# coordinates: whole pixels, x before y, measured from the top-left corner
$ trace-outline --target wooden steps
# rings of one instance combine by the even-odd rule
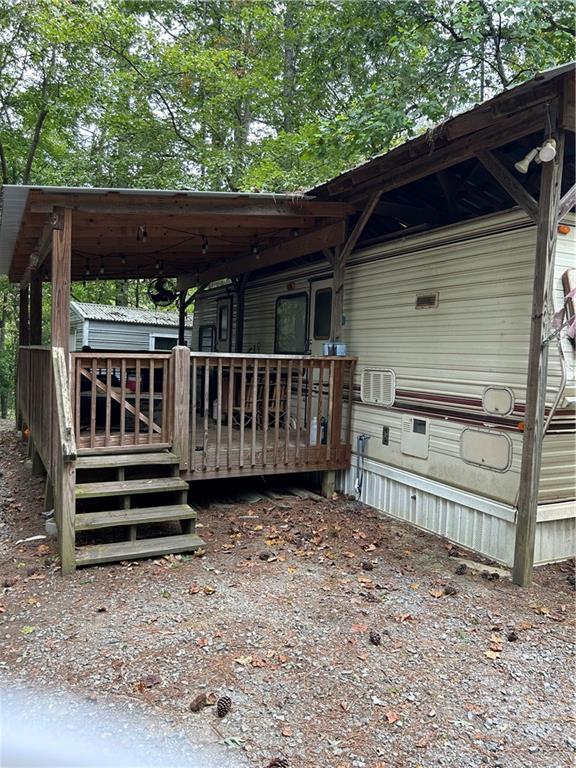
[[[202,547],[206,544],[200,537],[195,534],[180,535],[120,542],[85,546],[76,551],[76,563],[77,567],[133,559],[155,557],[167,554],[188,552]]]
[[[81,566],[192,551],[205,544],[195,533],[197,511],[188,505],[188,483],[179,477],[179,458],[169,451],[136,452],[82,455],[77,460],[76,469],[80,471],[80,479],[75,488],[75,529],[81,538],[76,543],[76,565]],[[180,523],[181,535],[174,535],[167,525],[167,535],[158,537],[163,525]],[[123,539],[100,544],[96,543],[101,529],[114,529],[107,534],[108,538]]]
[[[101,469],[123,467],[162,465],[176,465],[179,461],[177,456],[170,452],[155,452],[153,453],[145,453],[116,455],[110,454],[100,455],[96,454],[79,456],[76,463],[76,469]]]
[[[177,491],[188,492],[188,484],[179,478],[167,477],[169,478],[157,478],[104,482],[82,483],[78,484],[75,489],[76,499],[80,499],[113,496],[118,496],[147,493],[164,493]]]
[[[125,509],[88,513],[80,513],[76,515],[76,530],[79,531],[127,525],[133,525],[168,522],[196,519],[197,511],[185,503],[179,505]]]

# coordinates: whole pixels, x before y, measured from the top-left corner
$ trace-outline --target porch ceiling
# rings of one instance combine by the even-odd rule
[[[172,191],[31,187],[26,188],[5,186],[2,191],[2,218],[0,224],[0,272],[8,272],[11,281],[21,281],[30,263],[30,256],[40,248],[52,213],[60,208],[70,208],[72,212],[72,280],[154,277],[161,273],[168,277],[219,270],[236,274],[244,270],[247,258],[258,261],[259,255],[280,249],[288,260],[292,249],[296,252],[315,244],[310,236],[316,232],[332,233],[334,225],[340,226],[355,207],[347,203],[317,201],[310,196]],[[49,276],[50,260],[45,261],[45,274]],[[242,262],[242,268],[233,269],[237,260]]]

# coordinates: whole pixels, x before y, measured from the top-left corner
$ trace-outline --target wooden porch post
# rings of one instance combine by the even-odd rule
[[[30,342],[29,304],[29,290],[27,286],[19,290],[19,346],[28,346]]]
[[[331,337],[334,342],[341,342],[344,317],[344,292],[346,268],[347,262],[356,245],[358,240],[382,196],[382,190],[378,189],[372,194],[361,213],[353,229],[343,246],[336,246],[333,253],[325,252],[333,267],[333,294],[331,320],[332,333]],[[336,474],[333,470],[323,473],[322,488],[323,495],[330,499],[336,488]],[[340,380],[337,385],[342,389],[342,381]],[[343,394],[340,390],[339,397]]]
[[[557,132],[556,123],[553,122],[558,153],[553,161],[542,163],[531,319],[524,432],[516,529],[514,563],[512,576],[514,583],[527,587],[532,581],[543,436],[546,394],[548,355],[548,345],[542,343],[546,330],[544,326],[545,303],[552,284],[564,150],[564,131]]]
[[[186,471],[189,466],[190,440],[189,436],[190,422],[190,350],[183,346],[175,346],[172,351],[171,365],[173,366],[172,374],[173,388],[173,412],[172,450],[180,459],[179,466],[181,471]]]
[[[244,324],[245,308],[245,292],[250,273],[244,273],[237,278],[235,283],[237,300],[236,307],[235,345],[234,347],[236,353],[243,353],[243,347]]]
[[[185,327],[187,304],[186,296],[187,294],[187,289],[179,292],[178,311],[178,319],[179,323],[178,328],[178,346],[185,346]]]
[[[30,287],[30,345],[42,345],[42,281],[40,273],[36,272],[31,278]]]
[[[59,219],[53,231],[51,274],[52,286],[52,303],[51,320],[52,336],[51,347],[63,349],[67,369],[69,368],[70,304],[71,264],[71,233],[72,213],[71,209],[62,209],[59,215]]]

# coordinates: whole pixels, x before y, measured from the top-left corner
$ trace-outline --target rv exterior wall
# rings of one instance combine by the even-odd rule
[[[525,400],[531,295],[536,232],[532,222],[520,211],[511,211],[354,252],[346,273],[344,313],[347,321],[341,338],[358,361],[353,414],[353,435],[369,434],[364,501],[378,508],[510,565],[514,544],[514,511],[518,493],[522,439],[521,425]],[[548,517],[538,514],[537,563],[570,556],[571,540],[565,538],[576,522],[573,478],[575,473],[573,405],[567,398],[574,389],[574,350],[567,341],[563,348],[570,365],[567,395],[545,441],[540,499],[547,504]],[[318,263],[311,268],[280,272],[257,283],[251,282],[246,292],[244,350],[273,353],[276,298],[291,292],[309,292],[311,280],[329,276],[328,263]],[[479,456],[487,434],[505,435],[510,451],[508,468],[499,470],[463,460],[462,437],[464,430],[478,430]],[[360,402],[361,375],[365,368],[393,369],[396,379],[396,399],[391,409]],[[407,413],[427,422],[428,446],[421,459],[402,442],[403,418]],[[488,415],[483,406],[484,391],[493,385],[511,391],[514,404],[510,414]],[[562,302],[561,274],[573,262],[574,234],[559,237],[554,286],[557,304]],[[546,404],[552,405],[562,381],[562,363],[555,344],[551,346]],[[201,324],[214,313],[217,292],[209,292],[196,308],[195,323]],[[416,309],[416,296],[438,294],[430,308]],[[353,468],[341,478],[342,488],[352,493],[355,472]],[[416,482],[432,483],[433,489],[421,489],[413,500],[411,489]],[[559,430],[558,419],[572,419],[571,434]],[[387,444],[383,445],[383,429],[387,427]]]

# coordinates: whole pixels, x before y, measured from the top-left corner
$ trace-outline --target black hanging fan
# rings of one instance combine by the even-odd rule
[[[168,279],[160,277],[151,281],[148,287],[147,292],[148,296],[155,306],[164,307],[170,306],[177,298],[178,294],[173,284]]]

